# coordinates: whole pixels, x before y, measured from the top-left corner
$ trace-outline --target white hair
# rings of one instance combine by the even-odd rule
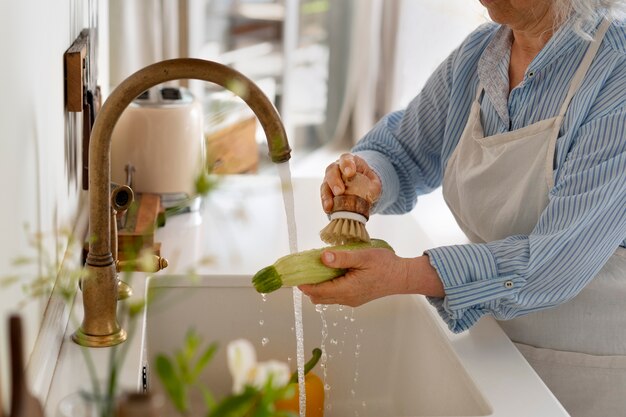
[[[577,34],[584,38],[590,39],[589,29],[591,24],[595,22],[598,18],[603,17],[611,20],[624,22],[626,18],[626,0],[554,0],[555,23],[559,25],[570,18],[574,18],[574,29]]]

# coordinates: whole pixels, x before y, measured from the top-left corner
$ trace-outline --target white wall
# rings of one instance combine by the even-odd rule
[[[402,0],[402,11],[399,24],[397,42],[397,54],[394,79],[392,104],[394,108],[404,108],[411,99],[417,95],[430,75],[452,50],[458,46],[465,37],[482,23],[488,21],[488,17],[483,6],[476,0]]]
[[[0,208],[0,277],[19,272],[21,280],[29,280],[44,266],[15,269],[11,261],[18,256],[34,256],[37,252],[28,242],[35,232],[43,234],[46,250],[59,260],[64,252],[62,235],[58,233],[61,228],[72,228],[79,204],[80,188],[80,141],[76,142],[76,129],[70,129],[71,122],[64,109],[63,73],[63,54],[87,22],[87,0],[22,0],[18,1],[0,1],[0,53],[2,57],[0,68],[0,185],[2,192]],[[9,313],[15,311],[23,295],[19,284],[8,288],[0,288],[0,375],[5,407],[8,406],[8,346],[7,319]],[[19,311],[26,319],[26,346],[29,353],[34,342],[43,311],[43,302]],[[25,224],[32,230],[31,234],[24,233]]]

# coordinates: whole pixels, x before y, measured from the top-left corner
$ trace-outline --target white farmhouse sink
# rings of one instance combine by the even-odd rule
[[[327,417],[362,416],[483,416],[491,414],[491,408],[462,365],[440,326],[435,324],[431,312],[421,296],[386,297],[356,309],[345,307],[328,307],[323,313],[328,333],[324,346],[328,357],[325,383],[329,385]],[[171,353],[182,345],[186,331],[193,327],[207,342],[218,341],[221,348],[204,379],[216,394],[222,395],[231,389],[231,378],[226,367],[225,348],[229,341],[242,337],[250,340],[256,347],[259,360],[276,359],[288,362],[295,368],[296,340],[294,330],[293,298],[291,289],[282,289],[263,298],[250,286],[250,276],[204,276],[199,279],[191,279],[179,276],[162,276],[149,279],[148,290],[153,301],[148,309],[145,342],[147,364],[153,363],[156,353]],[[303,304],[306,356],[322,343],[322,316],[305,297]],[[148,372],[150,388],[160,389],[153,372]],[[318,366],[314,371],[322,378],[324,370]]]
[[[329,386],[326,417],[492,416],[503,417],[563,417],[567,414],[491,317],[483,317],[470,331],[457,335],[450,332],[431,306],[420,296],[392,296],[372,302],[355,309],[329,306],[321,317],[307,297],[303,297],[305,353],[308,358],[312,349],[323,344],[328,356],[325,381]],[[147,291],[156,296],[147,308],[141,362],[148,367],[148,381],[151,389],[160,390],[156,376],[149,368],[157,353],[171,353],[182,345],[186,332],[193,327],[207,342],[218,341],[220,350],[208,369],[206,379],[217,396],[230,391],[231,378],[226,369],[225,352],[228,342],[237,338],[246,338],[255,344],[259,360],[279,359],[296,368],[296,341],[291,289],[282,289],[263,298],[251,286],[251,275],[289,252],[287,231],[280,185],[276,177],[249,176],[229,178],[210,197],[202,211],[170,218],[166,227],[157,231],[157,240],[163,242],[162,252],[171,266],[147,280]],[[437,241],[437,228],[427,232],[416,219],[437,222],[437,209],[421,215],[419,203],[414,213],[402,216],[372,216],[367,227],[371,236],[388,240],[399,256],[417,256]],[[293,185],[299,250],[323,246],[317,233],[328,221],[319,207],[319,179],[295,178]],[[191,267],[200,276],[192,281],[187,273]],[[201,265],[198,261],[208,256],[214,259],[211,264]],[[323,319],[327,324],[328,337],[322,338]],[[323,369],[318,365],[314,371],[323,378]]]

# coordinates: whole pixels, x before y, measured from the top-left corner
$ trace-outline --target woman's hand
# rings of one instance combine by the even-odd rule
[[[349,269],[345,275],[323,283],[299,286],[300,290],[309,297],[314,304],[338,304],[355,307],[384,296],[395,294],[421,294],[439,297],[444,297],[443,286],[435,270],[430,264],[426,255],[415,258],[401,258],[391,251],[386,249],[365,249],[352,251],[339,251],[325,250],[321,256],[322,261],[327,267]]]
[[[382,186],[381,182],[378,176],[363,159],[355,155],[346,153],[341,155],[337,161],[331,164],[326,168],[325,175],[320,191],[323,210],[327,213],[331,213],[333,206],[333,197],[337,195],[342,195],[346,191],[347,187],[353,187],[350,193],[355,194],[367,200],[371,203],[376,201],[380,197]]]

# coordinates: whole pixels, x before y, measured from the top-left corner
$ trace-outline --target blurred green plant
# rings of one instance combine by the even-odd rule
[[[196,360],[201,341],[200,337],[191,329],[187,334],[185,339],[183,348],[175,352],[173,359],[161,353],[156,358],[155,363],[157,374],[163,385],[168,396],[177,410],[183,415],[187,415],[190,409],[189,394],[191,389],[195,387],[201,391],[206,404],[212,408],[215,404],[215,400],[213,396],[206,386],[199,381],[199,377],[214,355],[217,349],[217,343],[213,343],[204,349]]]
[[[220,177],[209,173],[211,167],[208,166],[200,171],[194,180],[194,185],[195,195],[190,196],[171,207],[165,208],[165,216],[167,217],[188,211],[189,207],[199,198],[207,196],[208,194],[216,189],[219,183]]]
[[[232,394],[217,400],[208,387],[201,381],[200,377],[213,358],[218,348],[216,341],[203,347],[201,337],[192,329],[187,332],[182,347],[171,356],[164,354],[156,355],[155,364],[157,375],[170,401],[182,416],[231,417],[297,417],[293,412],[276,410],[275,403],[279,400],[288,399],[295,395],[295,390],[289,384],[290,375],[287,365],[274,361],[258,363],[252,345],[247,341],[242,339],[231,342],[228,348],[229,367],[235,382]],[[190,394],[193,389],[199,390],[203,399],[205,411],[192,410]]]
[[[81,280],[89,278],[88,271],[82,267],[80,261],[84,245],[70,230],[63,229],[50,236],[40,233],[33,233],[26,224],[24,230],[28,245],[33,253],[28,255],[16,257],[11,263],[11,267],[17,272],[0,277],[0,289],[19,284],[25,297],[17,303],[18,309],[24,308],[29,303],[50,298],[54,294],[71,306]],[[119,372],[123,365],[131,344],[127,342],[110,348],[105,376],[100,378],[90,348],[80,347],[91,383],[89,388],[81,390],[80,394],[87,401],[96,405],[98,417],[113,417],[116,397],[119,393]],[[128,330],[129,339],[133,338],[138,323],[141,318],[146,303],[145,299],[135,298],[118,302],[118,316]],[[130,284],[132,277],[132,271],[123,271],[124,281]],[[150,254],[138,253],[137,263]],[[75,327],[80,325],[75,316],[69,315]],[[52,251],[48,249],[50,245],[45,243],[53,240],[56,242]],[[63,254],[62,261],[57,254]]]
[[[12,260],[10,266],[14,273],[0,277],[0,288],[6,288],[16,285],[20,285],[24,295],[23,299],[18,301],[17,308],[21,309],[31,302],[49,298],[54,289],[67,303],[72,300],[79,282],[86,276],[86,271],[78,265],[74,266],[67,266],[62,271],[61,267],[64,259],[68,263],[72,259],[80,258],[79,254],[82,250],[82,246],[73,235],[70,230],[62,229],[53,237],[55,241],[52,252],[46,242],[49,237],[41,233],[33,233],[27,223],[24,227],[24,234],[27,238],[27,244],[33,251],[33,255],[19,256]],[[60,259],[59,253],[64,253],[64,258]]]

